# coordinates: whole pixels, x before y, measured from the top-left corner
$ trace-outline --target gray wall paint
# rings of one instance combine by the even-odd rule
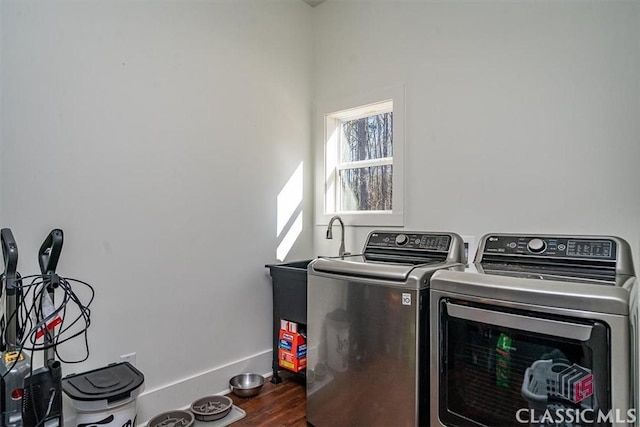
[[[298,0],[232,0],[211,2],[133,2],[5,1],[2,6],[2,158],[1,169],[2,226],[13,228],[20,250],[20,271],[35,273],[37,248],[52,227],[61,227],[66,234],[59,273],[89,281],[97,289],[90,332],[91,359],[82,365],[64,368],[76,372],[118,361],[121,354],[137,352],[137,365],[146,375],[146,388],[152,389],[270,349],[271,283],[263,264],[276,261],[276,197],[303,160],[310,178],[309,148],[311,36],[309,29],[311,8]],[[305,232],[290,253],[291,258],[307,257],[311,251],[310,232]],[[80,339],[61,350],[69,359],[84,352]],[[305,205],[305,227],[310,225],[310,204]]]
[[[356,2],[329,1],[314,9],[315,73],[314,82],[315,99],[339,98],[375,87],[406,83],[407,141],[405,171],[405,228],[419,230],[447,230],[478,237],[489,232],[512,232],[616,234],[630,241],[638,259],[640,251],[640,175],[637,168],[640,157],[640,2],[370,2],[366,9]],[[347,233],[347,250],[359,251],[370,228],[350,228]],[[334,254],[338,243],[324,240],[324,227],[318,226],[315,233],[315,251],[320,254]]]

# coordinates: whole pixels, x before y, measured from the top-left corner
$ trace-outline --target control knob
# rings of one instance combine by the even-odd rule
[[[404,234],[400,234],[396,237],[395,241],[398,246],[402,246],[406,244],[407,244],[408,240],[409,240],[407,236]]]
[[[542,253],[546,248],[546,243],[544,240],[537,238],[533,238],[535,239],[530,240],[527,245],[528,250],[533,253]]]

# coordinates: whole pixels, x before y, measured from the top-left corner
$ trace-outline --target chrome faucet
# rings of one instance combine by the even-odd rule
[[[341,229],[341,241],[339,249],[339,256],[343,257],[350,254],[345,251],[344,234],[344,224],[341,218],[337,216],[332,217],[328,225],[326,235],[326,239],[333,239],[332,230],[333,225],[336,220],[339,222]]]

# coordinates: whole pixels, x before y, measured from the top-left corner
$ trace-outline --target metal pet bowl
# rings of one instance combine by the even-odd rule
[[[233,401],[229,397],[216,395],[208,396],[198,399],[191,404],[190,408],[198,421],[212,421],[220,419],[226,416],[231,410],[233,405]]]
[[[264,377],[258,374],[244,373],[235,376],[230,379],[229,385],[233,393],[240,397],[251,397],[257,395],[263,386],[264,384]]]
[[[172,411],[164,412],[152,418],[148,423],[148,427],[191,427],[194,423],[194,416],[191,412],[180,410],[174,410]]]

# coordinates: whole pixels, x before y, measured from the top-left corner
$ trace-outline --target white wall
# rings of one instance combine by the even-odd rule
[[[500,1],[464,2],[390,1],[363,2],[330,0],[314,9],[315,74],[314,81],[315,99],[332,100],[376,88],[404,83],[406,87],[407,141],[405,171],[405,228],[416,230],[447,230],[478,237],[489,232],[571,233],[619,235],[630,242],[638,260],[640,244],[640,2],[504,2]],[[324,240],[325,225],[315,227],[315,253],[335,254],[338,242]],[[350,228],[347,233],[347,250],[358,251],[371,228]]]
[[[140,398],[142,421],[159,411],[183,405],[204,392],[219,392],[230,374],[241,368],[269,370],[271,287],[263,265],[276,259],[276,198],[302,160],[305,167],[304,231],[287,259],[337,253],[338,242],[324,240],[324,226],[315,226],[311,248],[309,122],[311,101],[346,97],[376,87],[407,84],[406,229],[452,230],[468,236],[501,231],[619,234],[640,254],[640,174],[636,171],[640,153],[640,13],[638,2],[526,2],[328,1],[313,9],[298,0],[153,1],[6,1],[1,2],[0,219],[2,227],[11,227],[19,242],[21,272],[35,272],[37,247],[52,227],[64,228],[66,241],[58,272],[90,281],[97,289],[90,333],[91,359],[77,367],[65,367],[65,373],[103,366],[134,350],[139,368],[146,374],[146,397]],[[361,246],[369,228],[349,228],[346,248],[354,253]],[[69,357],[82,353],[80,341],[62,350]]]
[[[304,161],[307,195],[310,190],[310,123],[311,8],[298,0],[148,1],[4,1],[2,5],[2,90],[0,189],[2,227],[12,228],[20,250],[20,269],[23,274],[35,272],[37,249],[51,228],[60,227],[66,234],[58,272],[88,281],[97,289],[89,336],[90,360],[78,366],[65,366],[65,373],[80,372],[118,361],[121,354],[137,351],[137,366],[146,376],[147,399],[142,398],[141,419],[191,402],[196,397],[225,390],[231,375],[248,368],[263,373],[270,371],[271,325],[271,282],[263,265],[276,261],[276,199],[298,165]],[[311,255],[311,208],[304,202],[305,230],[288,256],[289,260]],[[168,396],[170,383],[207,376],[212,381]],[[60,350],[69,358],[83,353],[81,339]]]

